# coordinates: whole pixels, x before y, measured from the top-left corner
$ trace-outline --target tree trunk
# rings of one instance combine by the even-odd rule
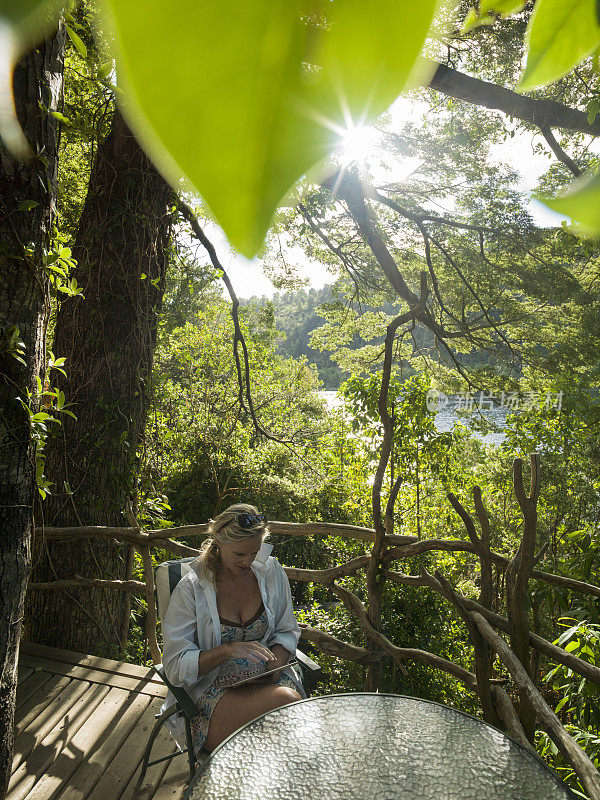
[[[53,351],[57,357],[66,357],[67,378],[57,381],[78,420],[65,419],[57,437],[48,443],[46,476],[54,483],[51,497],[44,507],[45,525],[122,525],[126,499],[135,499],[137,457],[143,433],[158,315],[161,307],[170,238],[172,191],[144,154],[118,112],[114,114],[111,133],[99,146],[73,252],[78,265],[74,275],[84,290],[84,297],[68,297],[59,308]],[[85,652],[116,652],[127,624],[128,611],[124,593],[95,590],[77,591],[32,591],[28,607],[28,637],[37,642]],[[36,542],[32,581],[85,577],[126,578],[127,552],[114,543],[83,540],[73,543],[42,540]]]
[[[62,88],[64,31],[61,27],[57,34],[23,59],[15,70],[13,82],[17,115],[34,153],[41,154],[29,164],[19,164],[0,146],[0,797],[4,797],[11,770],[17,659],[25,590],[31,563],[30,548],[36,480],[36,447],[31,435],[28,415],[18,399],[27,400],[27,389],[35,398],[37,377],[43,368],[47,284],[42,261],[43,250],[48,247],[55,200],[57,165],[58,122],[44,109],[57,110]]]

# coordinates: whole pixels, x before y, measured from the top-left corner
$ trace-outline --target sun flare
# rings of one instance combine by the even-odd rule
[[[369,157],[373,155],[377,148],[379,136],[378,132],[374,128],[367,126],[356,126],[344,131],[339,149],[344,165],[354,162],[361,163],[365,163]]]

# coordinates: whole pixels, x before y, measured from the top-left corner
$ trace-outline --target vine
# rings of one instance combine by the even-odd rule
[[[26,398],[18,397],[20,403],[27,416],[31,432],[32,439],[35,444],[36,482],[39,493],[43,500],[50,492],[50,488],[53,484],[47,478],[45,474],[45,447],[49,433],[49,424],[61,425],[61,421],[57,415],[65,414],[76,420],[76,416],[67,408],[64,392],[57,388],[51,386],[48,377],[53,369],[66,376],[63,366],[66,362],[65,358],[56,359],[50,350],[46,372],[47,380],[43,385],[40,375],[36,376],[37,392],[33,393],[30,389],[26,389]],[[69,487],[65,484],[65,490],[70,493]]]

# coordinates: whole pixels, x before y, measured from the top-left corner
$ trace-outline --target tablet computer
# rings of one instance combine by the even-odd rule
[[[264,677],[282,670],[290,666],[298,664],[298,660],[295,659],[288,662],[283,666],[267,670],[265,672],[250,676],[227,686],[228,689],[237,687],[249,683],[259,681]]]

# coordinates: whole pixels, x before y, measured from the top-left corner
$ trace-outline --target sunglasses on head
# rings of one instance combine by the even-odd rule
[[[256,525],[266,525],[268,520],[264,514],[258,514],[254,515],[249,513],[242,513],[237,516],[237,524],[243,529],[248,529],[253,527]]]

